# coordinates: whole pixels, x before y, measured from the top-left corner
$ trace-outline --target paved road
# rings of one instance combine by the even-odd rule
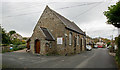
[[[71,56],[41,56],[33,55],[29,53],[23,52],[17,52],[5,53],[1,56],[3,56],[3,67],[8,68],[117,68],[114,58],[108,54],[108,50],[104,48],[100,48],[98,49],[94,49],[91,51],[86,51],[79,54],[78,54]]]

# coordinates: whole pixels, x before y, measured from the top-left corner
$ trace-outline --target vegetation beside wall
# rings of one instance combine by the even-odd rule
[[[2,43],[0,43],[0,44],[2,47],[2,53],[6,52],[10,52],[20,50],[26,48],[26,41],[25,40],[21,40],[16,38],[11,39],[11,35],[17,32],[13,30],[8,32],[8,34],[4,28],[1,28],[1,25],[0,27],[2,38]]]
[[[116,53],[116,57],[115,58],[120,68],[120,35],[114,39],[117,39],[115,41],[118,47],[118,49]]]
[[[2,47],[2,53],[15,51],[24,49],[25,47],[26,49],[26,44],[20,44],[22,45],[18,45],[6,46]],[[12,49],[9,48],[12,47]]]

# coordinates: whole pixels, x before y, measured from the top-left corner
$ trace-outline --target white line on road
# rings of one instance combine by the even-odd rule
[[[95,52],[91,57],[85,60],[81,63],[74,68],[83,68],[88,62],[90,60],[95,56]]]

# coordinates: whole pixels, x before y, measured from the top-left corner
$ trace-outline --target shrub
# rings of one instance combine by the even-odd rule
[[[12,44],[17,45],[19,45],[23,43],[18,39],[14,39],[13,41],[12,39]]]
[[[10,52],[9,46],[3,46],[2,49],[2,53],[9,52]]]
[[[13,45],[13,51],[16,51],[17,49],[17,45]]]
[[[115,56],[117,62],[118,62],[119,67],[120,65],[120,34],[115,40],[116,43],[118,47],[118,50],[116,54],[116,58]]]
[[[13,45],[13,51],[21,50],[25,48],[26,48],[26,44],[21,44],[23,45]]]
[[[25,44],[27,42],[23,40],[22,39],[22,44]]]

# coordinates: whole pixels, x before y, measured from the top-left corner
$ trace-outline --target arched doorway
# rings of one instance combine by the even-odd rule
[[[40,40],[36,39],[35,42],[35,53],[40,53]]]
[[[27,50],[31,49],[30,48],[30,41],[27,41]]]
[[[27,49],[26,52],[30,52],[30,39],[27,40],[27,46],[26,44]]]

